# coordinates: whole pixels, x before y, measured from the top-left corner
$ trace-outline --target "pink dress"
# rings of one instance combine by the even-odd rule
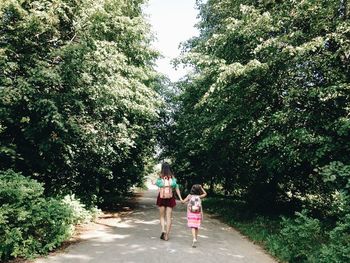
[[[187,206],[187,223],[188,227],[193,228],[199,228],[201,224],[203,216],[202,211],[201,200],[199,196],[195,195],[191,195],[190,199]],[[197,209],[197,207],[199,207],[198,211],[196,211]],[[195,207],[195,210],[192,208]]]

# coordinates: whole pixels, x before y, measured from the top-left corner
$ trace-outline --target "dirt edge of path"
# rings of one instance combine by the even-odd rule
[[[266,255],[272,258],[277,262],[282,263],[287,263],[282,261],[281,260],[270,253],[267,250],[263,243],[258,241],[254,240],[245,234],[238,228],[229,223],[220,217],[220,215],[215,213],[216,212],[206,212],[206,214],[209,218],[217,220],[225,224],[231,229],[237,232],[245,239],[257,246],[261,248]]]

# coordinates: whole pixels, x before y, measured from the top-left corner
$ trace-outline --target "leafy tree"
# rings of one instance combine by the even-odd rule
[[[109,0],[94,1],[90,0],[60,0],[56,1],[44,0],[37,1],[27,0],[4,0],[0,5],[0,140],[0,168],[5,169],[10,167],[27,175],[32,175],[45,185],[46,194],[55,194],[74,192],[86,201],[95,202],[104,194],[126,192],[133,184],[140,184],[155,144],[155,127],[162,101],[155,90],[160,78],[153,68],[154,61],[158,54],[150,48],[151,36],[140,7],[143,1]]]
[[[177,85],[182,89],[178,99],[178,111],[174,114],[173,136],[170,140],[169,154],[173,159],[180,177],[184,180],[200,181],[211,185],[220,184],[225,192],[242,196],[258,207],[273,207],[279,202],[293,201],[296,205],[307,196],[325,196],[330,199],[336,188],[330,188],[325,184],[322,176],[317,169],[336,161],[349,165],[349,93],[349,22],[346,1],[231,1],[227,0],[213,1],[197,1],[200,12],[199,35],[183,45],[183,55],[178,61],[193,66],[195,70]]]

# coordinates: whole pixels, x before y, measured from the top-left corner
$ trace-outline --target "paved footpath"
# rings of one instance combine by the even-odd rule
[[[191,248],[191,232],[186,226],[185,206],[178,202],[173,214],[173,225],[169,241],[160,240],[160,230],[158,212],[155,202],[157,191],[149,190],[140,197],[136,209],[126,216],[119,219],[112,219],[112,223],[105,224],[99,223],[97,228],[86,232],[81,237],[82,241],[69,247],[63,252],[33,261],[37,263],[74,263],[97,262],[102,263],[107,262],[134,263],[185,263],[189,262],[212,263],[272,263],[277,262],[260,248],[249,241],[232,228],[208,215],[204,214],[203,228],[199,232],[199,240],[197,248]]]

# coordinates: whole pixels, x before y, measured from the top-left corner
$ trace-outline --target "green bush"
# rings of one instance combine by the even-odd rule
[[[300,213],[297,211],[295,219],[287,218],[283,218],[282,223],[281,221],[282,228],[278,235],[269,238],[268,243],[269,250],[275,255],[285,261],[293,263],[294,262],[318,262],[317,259],[321,245],[325,238],[322,230],[320,221],[317,219],[309,217],[306,210],[305,210]]]
[[[328,243],[322,246],[321,254],[321,258],[320,262],[325,263],[335,263],[350,262],[350,214],[347,214],[344,219],[337,223],[336,227],[328,234],[330,238]]]
[[[337,218],[335,227],[332,227],[332,221],[323,221],[310,217],[306,209],[300,213],[296,213],[296,217],[292,218],[269,216],[262,216],[255,213],[248,207],[238,200],[223,198],[208,198],[204,200],[205,211],[219,215],[224,221],[237,228],[240,232],[261,245],[268,251],[282,261],[287,262],[309,263],[313,262],[318,263],[337,263],[350,262],[350,214],[345,210],[347,214],[341,218]],[[344,199],[348,204],[348,195]]]
[[[84,204],[78,199],[76,198],[74,194],[72,195],[66,195],[63,199],[63,203],[72,209],[73,213],[73,220],[74,224],[80,224],[89,222],[95,220],[101,212],[101,210],[96,207],[94,207],[88,210]]]
[[[69,237],[72,233],[73,229],[74,218],[72,209],[56,199],[43,197],[43,186],[36,181],[25,177],[11,170],[0,171],[0,260],[6,260],[15,257],[31,258],[37,255],[46,253],[56,247]]]

